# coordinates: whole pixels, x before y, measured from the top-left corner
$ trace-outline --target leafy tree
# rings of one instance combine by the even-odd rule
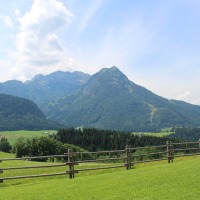
[[[0,151],[6,152],[10,152],[12,148],[10,144],[7,139],[8,138],[2,137],[0,141]]]
[[[16,157],[31,156],[37,156],[56,155],[65,154],[65,149],[64,145],[60,142],[54,139],[47,137],[40,137],[38,138],[34,138],[30,139],[20,138],[15,144],[13,149],[15,154],[16,154]],[[48,159],[44,158],[46,159],[40,159],[37,161],[45,161]]]
[[[21,157],[30,155],[29,154],[29,150],[30,146],[26,144],[30,143],[29,142],[29,139],[26,140],[26,139],[22,137],[20,138],[19,138],[17,142],[13,145],[13,153],[15,153],[16,157]]]

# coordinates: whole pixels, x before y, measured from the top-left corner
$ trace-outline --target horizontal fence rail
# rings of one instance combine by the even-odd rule
[[[0,158],[0,162],[11,161],[26,160],[30,161],[39,159],[50,158],[50,159],[57,158],[65,158],[63,159],[68,160],[63,163],[33,166],[27,166],[5,167],[6,168],[0,167],[0,172],[2,175],[4,171],[15,170],[37,169],[42,168],[46,168],[61,167],[68,166],[67,170],[63,172],[48,174],[41,174],[22,176],[4,177],[0,178],[0,183],[2,183],[6,180],[22,179],[29,178],[36,178],[41,177],[56,176],[67,175],[71,178],[74,178],[76,173],[85,171],[100,170],[111,169],[124,168],[127,170],[131,169],[132,166],[139,163],[154,162],[166,160],[170,163],[172,163],[175,157],[180,157],[189,156],[200,155],[200,140],[197,142],[191,142],[175,143],[167,142],[166,145],[140,147],[130,148],[127,144],[124,150],[99,151],[95,152],[74,152],[70,149],[68,149],[68,152],[63,155],[38,156],[31,157],[11,158]],[[112,166],[99,167],[79,169],[75,169],[75,166],[84,163],[106,163],[108,162],[112,162]],[[81,160],[82,156],[90,156],[92,159],[82,159]],[[100,155],[104,155],[103,159],[102,157],[97,157]],[[105,156],[110,156],[106,158]]]

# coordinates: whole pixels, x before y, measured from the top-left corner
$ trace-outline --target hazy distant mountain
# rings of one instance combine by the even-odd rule
[[[87,82],[90,77],[90,75],[80,72],[66,72],[58,71],[53,73],[46,76],[42,75],[37,75],[31,80],[27,81],[24,83],[19,81],[13,80],[8,81],[3,83],[0,83],[0,93],[8,94],[29,99],[34,101],[41,109],[43,109],[43,105],[50,101],[58,99],[66,95],[78,90]]]
[[[42,112],[37,106],[35,103],[29,100],[14,96],[2,94],[0,94],[0,130],[36,130],[53,129],[57,129],[63,127],[56,123],[46,119],[46,118]]]
[[[156,130],[164,127],[185,126],[198,126],[200,123],[200,106],[192,105],[184,102],[166,99],[159,96],[140,86],[133,83],[116,67],[108,69],[105,68],[93,75],[85,85],[78,93],[67,96],[53,103],[49,104],[49,110],[47,114],[50,118],[68,126],[79,127],[77,126],[94,127],[108,129],[138,131],[143,131]]]

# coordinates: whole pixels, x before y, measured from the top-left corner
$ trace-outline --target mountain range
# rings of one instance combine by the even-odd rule
[[[136,84],[131,81],[116,67],[109,68],[104,68],[92,76],[81,72],[64,72],[58,71],[46,76],[42,75],[37,75],[31,80],[24,83],[17,81],[8,81],[4,83],[0,83],[0,93],[10,94],[33,100],[45,114],[47,118],[69,127],[77,127],[81,126],[88,127],[92,127],[104,129],[130,131],[156,131],[165,127],[196,127],[200,125],[200,106],[194,105],[181,101],[169,100],[155,94],[143,87]]]
[[[61,98],[65,95],[74,92],[79,89],[87,82],[91,75],[80,72],[72,72],[74,73],[68,72],[57,71],[55,72],[50,74],[46,76],[45,76],[41,74],[37,75],[31,80],[29,80],[23,83],[23,82],[15,80],[10,80],[3,83],[0,83],[0,93],[8,94],[28,99],[32,100],[40,107],[53,100],[55,100]]]

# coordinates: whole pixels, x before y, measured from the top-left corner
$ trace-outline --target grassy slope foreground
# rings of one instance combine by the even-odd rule
[[[176,159],[173,164],[168,164],[166,162],[153,163],[137,165],[134,169],[128,171],[124,170],[119,170],[103,172],[100,174],[93,174],[81,176],[81,172],[75,179],[71,180],[64,177],[61,179],[56,178],[54,179],[44,179],[32,182],[32,180],[18,185],[10,185],[4,184],[0,185],[1,195],[1,199],[21,199],[19,200],[28,199],[46,200],[61,199],[100,199],[98,200],[107,199],[114,199],[118,200],[123,199],[147,199],[145,200],[154,199],[191,199],[199,199],[200,193],[199,186],[200,170],[199,172],[200,157],[196,155],[196,157]]]

